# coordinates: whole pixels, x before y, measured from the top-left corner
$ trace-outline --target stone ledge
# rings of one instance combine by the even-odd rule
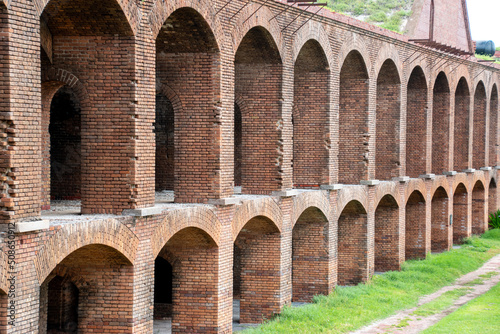
[[[492,169],[492,167],[481,167],[480,170],[483,171],[491,171]]]
[[[422,174],[424,175],[420,175],[419,178],[431,180],[434,180],[436,176],[435,174]]]
[[[148,208],[132,209],[123,210],[122,215],[126,216],[130,216],[141,217],[157,215],[162,213],[163,209],[159,207],[146,207]]]
[[[320,190],[339,190],[343,188],[343,185],[341,184],[325,184],[327,185],[322,185],[320,186]]]
[[[472,173],[476,172],[476,169],[466,169],[464,170],[463,171],[463,172],[468,173]]]
[[[395,177],[391,180],[396,181],[401,183],[405,183],[409,181],[410,179],[410,177],[408,176],[403,176],[399,177]]]
[[[39,220],[37,221],[36,221],[19,222],[15,224],[15,232],[18,233],[23,233],[34,232],[36,231],[49,229],[50,224],[48,220]]]
[[[500,166],[495,166],[494,168],[498,170],[500,170]]]
[[[360,183],[362,185],[371,186],[375,186],[380,184],[380,180],[372,179],[374,180],[361,180]]]
[[[442,173],[444,174],[443,175],[449,176],[453,176],[457,175],[457,171],[446,171]]]
[[[232,197],[228,197],[226,198],[216,199],[212,199],[208,200],[208,204],[213,205],[218,205],[223,206],[239,204],[241,201],[241,199],[236,198]]]
[[[274,191],[272,192],[272,196],[285,197],[290,197],[295,196],[299,194],[299,191],[296,189],[288,189],[290,190],[280,191]]]

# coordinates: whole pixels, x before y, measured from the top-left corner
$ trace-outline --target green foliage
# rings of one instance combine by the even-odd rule
[[[375,276],[367,283],[355,286],[337,287],[335,291],[328,296],[314,296],[313,303],[298,308],[286,307],[281,314],[258,328],[245,331],[247,333],[345,333],[361,327],[375,320],[387,317],[399,310],[416,306],[420,297],[433,292],[446,285],[452,284],[457,278],[480,267],[484,262],[500,252],[500,230],[490,230],[480,238],[475,236],[466,240],[466,244],[460,248],[439,254],[429,254],[426,260],[414,260],[403,263],[401,272],[387,272],[382,275]],[[459,290],[446,296],[448,300],[441,300],[437,309],[465,291]]]
[[[493,229],[500,229],[500,210],[495,211],[497,212],[490,213],[489,218],[489,226]]]
[[[380,26],[383,28],[397,32],[401,32],[403,23],[404,20],[409,18],[411,14],[411,7],[413,3],[413,0],[329,0],[327,2],[330,9],[336,12],[356,17],[357,18]]]
[[[475,56],[477,59],[486,60],[491,60],[491,61],[495,60],[495,63],[500,63],[500,61],[497,60],[493,57],[488,56],[480,54],[475,54]]]

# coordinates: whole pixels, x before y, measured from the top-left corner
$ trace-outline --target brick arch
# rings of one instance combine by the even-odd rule
[[[104,245],[114,249],[121,254],[133,265],[135,261],[136,253],[139,242],[138,238],[129,228],[119,221],[111,218],[111,219],[92,221],[87,221],[74,224],[63,225],[57,232],[46,241],[36,257],[34,261],[38,279],[40,284],[45,281],[46,278],[55,267],[66,257],[73,252],[85,246],[96,244]]]
[[[264,198],[259,200],[245,201],[238,207],[234,215],[232,225],[233,241],[235,241],[242,228],[253,218],[259,216],[263,216],[271,220],[281,234],[282,228],[283,215],[280,208],[272,198]]]
[[[177,10],[183,8],[190,8],[196,11],[205,21],[208,25],[215,38],[219,51],[224,51],[229,44],[225,35],[223,26],[217,16],[213,4],[208,0],[176,0],[170,1],[158,0],[154,0],[151,10],[145,15],[145,17],[151,30],[153,39],[156,39],[165,21]]]
[[[383,65],[387,60],[392,60],[397,70],[399,78],[402,83],[403,74],[403,70],[401,67],[402,62],[400,58],[398,50],[395,46],[391,44],[392,45],[383,45],[377,52],[378,56],[373,64],[374,78],[378,78]]]
[[[89,97],[87,90],[85,86],[76,75],[64,69],[52,67],[43,74],[41,81],[42,81],[42,90],[44,84],[49,82],[61,84],[52,94],[50,101],[57,90],[65,85],[72,89],[75,93],[79,99],[82,106],[88,101]],[[56,84],[51,84],[52,88],[56,86]]]
[[[377,186],[375,196],[373,203],[375,203],[375,208],[378,206],[383,197],[389,195],[394,198],[395,202],[397,203],[398,207],[401,205],[399,190],[399,185],[395,182],[382,182]]]
[[[425,181],[421,179],[413,179],[408,182],[408,183],[405,190],[405,203],[408,202],[409,197],[416,191],[420,192],[421,194],[424,198],[426,200],[427,189],[425,183]]]
[[[293,215],[292,228],[293,228],[304,211],[312,207],[314,207],[320,210],[326,218],[330,220],[330,213],[331,215],[330,205],[326,194],[322,192],[304,192],[294,198],[293,211]]]
[[[463,78],[467,83],[468,89],[469,87],[469,93],[473,91],[471,83],[472,82],[469,70],[466,66],[459,66],[459,68],[451,75],[450,82],[450,90],[452,94],[455,94],[455,92],[460,80]]]
[[[448,85],[450,92],[451,95],[452,91],[451,80],[451,76],[449,72],[446,68],[440,68],[433,70],[430,78],[430,82],[429,89],[433,90],[436,83],[436,81],[438,77],[441,72],[443,73],[448,84]]]
[[[237,16],[233,21],[233,30],[231,31],[232,39],[232,44],[233,58],[237,51],[243,39],[251,29],[258,27],[262,27],[272,36],[273,40],[277,47],[282,63],[286,58],[285,42],[281,33],[281,29],[276,19],[272,19],[275,15],[266,7],[262,7],[259,9],[260,5],[256,4],[251,4],[253,5],[246,6]],[[253,13],[258,9],[258,10],[254,15]],[[248,16],[251,18],[247,20]]]
[[[482,82],[485,88],[487,99],[489,96],[489,89],[492,80],[491,75],[485,72],[482,72],[476,77],[471,80],[472,89],[471,90],[471,96],[473,96],[474,95],[479,84]]]
[[[368,212],[367,207],[368,209],[368,200],[367,195],[365,189],[343,188],[338,192],[337,211],[335,215],[340,216],[345,207],[352,201],[357,201],[362,205],[366,212]]]
[[[483,187],[487,188],[486,187],[485,185],[487,184],[485,176],[485,172],[476,172],[478,173],[474,173],[472,180],[472,189],[474,188],[475,184],[479,181],[482,183]],[[488,184],[489,186],[489,183]]]
[[[418,67],[421,69],[424,74],[424,75],[427,88],[428,90],[430,86],[429,84],[430,78],[431,77],[428,63],[427,63],[426,59],[420,59],[420,58],[415,61],[413,61],[409,64],[407,66],[403,65],[405,67],[403,71],[405,83],[406,87],[409,83],[409,82],[412,72]]]
[[[347,32],[344,36],[343,42],[341,47],[337,56],[337,62],[333,62],[339,67],[335,70],[340,71],[348,55],[353,51],[359,52],[365,64],[368,76],[370,77],[371,73],[372,66],[370,58],[370,54],[367,47],[366,42],[362,36],[349,32]]]
[[[156,94],[162,94],[171,102],[173,107],[176,112],[182,110],[183,108],[182,102],[179,97],[177,93],[170,87],[167,84],[157,83],[156,92]]]
[[[449,184],[446,178],[444,177],[440,177],[435,180],[432,185],[430,195],[431,193],[431,200],[434,196],[434,195],[438,188],[442,187],[445,191],[449,199],[450,197],[450,189]]]
[[[155,229],[152,235],[151,239],[152,255],[154,259],[157,256],[170,239],[178,232],[186,228],[191,227],[197,228],[210,236],[217,246],[220,244],[221,224],[215,213],[210,208],[203,207],[187,210],[177,210],[169,211],[163,220],[158,225]]]
[[[334,58],[328,36],[322,24],[318,22],[311,20],[305,25],[296,33],[293,42],[292,51],[292,57],[293,63],[295,63],[300,52],[305,43],[310,40],[314,40],[318,42],[326,56],[329,66],[331,69]]]
[[[137,5],[135,0],[111,0],[116,2],[119,5],[127,20],[127,22],[134,36],[137,32],[139,27],[140,22],[139,15],[140,17],[139,9]],[[35,10],[39,18],[41,16],[44,10],[51,0],[33,0]]]
[[[453,195],[460,184],[463,184],[467,191],[469,192],[470,189],[467,175],[462,173],[455,175],[453,179],[452,190]]]

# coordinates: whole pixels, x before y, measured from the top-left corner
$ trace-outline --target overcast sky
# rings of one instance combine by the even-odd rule
[[[500,0],[467,0],[468,12],[472,38],[474,40],[493,40],[496,47],[500,47],[500,26],[499,22],[500,16]]]

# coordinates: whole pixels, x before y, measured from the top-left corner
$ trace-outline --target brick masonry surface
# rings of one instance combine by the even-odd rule
[[[405,259],[425,258],[430,251],[444,251],[469,236],[487,230],[487,213],[498,209],[498,93],[500,69],[414,44],[406,37],[326,10],[313,17],[283,1],[145,0],[0,0],[0,272],[0,333],[153,333],[153,318],[171,318],[173,333],[231,333],[235,300],[239,302],[240,323],[261,323],[294,301],[310,301],[315,294],[329,294],[338,286],[367,282],[376,271],[398,270]],[[13,251],[8,228],[38,224],[41,219],[49,221],[50,228],[15,233]],[[11,283],[7,263],[15,250],[16,282]],[[15,326],[9,325],[7,304],[16,306]],[[71,200],[61,209],[58,199]]]

